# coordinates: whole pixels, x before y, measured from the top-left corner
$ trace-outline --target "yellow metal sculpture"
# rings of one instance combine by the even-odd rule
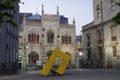
[[[47,61],[41,72],[42,75],[47,76],[50,70],[51,71],[52,71],[61,75],[64,73],[65,69],[69,63],[70,59],[71,61],[71,56],[70,55],[63,52],[57,48],[55,48],[53,52]],[[59,68],[55,70],[52,66],[54,65],[54,63],[58,57],[61,57],[62,59],[62,61],[58,67]]]

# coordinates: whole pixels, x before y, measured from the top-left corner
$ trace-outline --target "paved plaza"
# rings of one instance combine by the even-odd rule
[[[21,72],[16,75],[2,76],[0,76],[0,80],[120,80],[120,70],[116,70],[112,69],[112,70],[96,69],[73,69],[71,70],[67,70],[63,73],[65,74],[61,76],[60,75],[54,76],[51,74],[49,74],[49,75],[45,77],[40,74],[40,71],[33,71]]]

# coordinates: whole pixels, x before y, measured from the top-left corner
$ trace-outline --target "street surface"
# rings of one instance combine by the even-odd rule
[[[120,80],[120,70],[116,70],[112,69],[111,70],[97,69],[70,69],[72,70],[67,70],[63,73],[65,74],[61,76],[58,76],[60,75],[54,76],[51,74],[49,74],[49,75],[45,77],[40,74],[40,71],[33,71],[21,72],[16,75],[0,76],[0,80]]]

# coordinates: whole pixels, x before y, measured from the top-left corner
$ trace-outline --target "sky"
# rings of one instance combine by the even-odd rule
[[[59,8],[59,14],[62,15],[63,15],[68,18],[69,22],[68,20],[69,24],[72,24],[73,18],[75,18],[76,24],[76,35],[79,35],[81,33],[82,27],[83,26],[93,21],[93,5],[92,0],[22,0],[20,1],[25,3],[24,4],[20,3],[19,6],[20,4],[20,12],[23,13],[31,13],[35,14],[37,13],[41,15],[42,5],[43,3],[44,7],[44,13],[51,14],[56,14],[57,10],[57,5]]]

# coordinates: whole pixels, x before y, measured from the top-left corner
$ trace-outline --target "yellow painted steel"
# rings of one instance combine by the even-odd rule
[[[55,48],[53,52],[47,61],[41,72],[42,75],[47,76],[50,70],[52,69],[57,73],[61,75],[64,73],[65,69],[69,63],[70,59],[71,61],[71,56],[70,55],[63,52],[57,48]],[[61,57],[62,59],[62,61],[57,70],[55,70],[51,67],[54,65],[54,61],[55,62],[57,57]]]

